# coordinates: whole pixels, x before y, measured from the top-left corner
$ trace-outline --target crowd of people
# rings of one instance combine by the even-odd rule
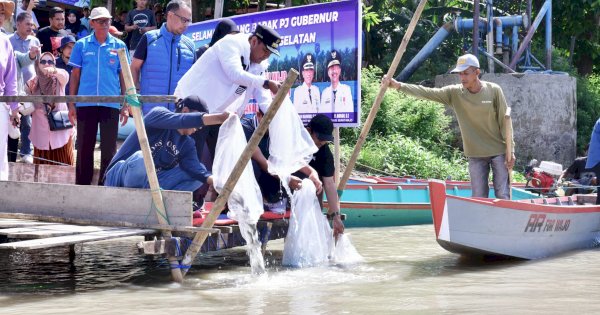
[[[145,103],[142,108],[159,181],[162,188],[196,192],[195,199],[203,199],[202,187],[212,184],[211,166],[220,124],[228,117],[231,104],[239,104],[234,112],[242,113],[251,98],[257,101],[261,113],[265,113],[281,83],[265,79],[268,58],[273,54],[278,55],[281,36],[269,27],[258,25],[252,34],[239,34],[234,22],[224,18],[209,46],[196,49],[192,40],[183,34],[191,22],[192,12],[185,2],[173,0],[164,7],[147,8],[148,0],[137,0],[135,10],[120,13],[114,19],[105,7],[83,8],[82,12],[66,11],[59,7],[50,8],[48,16],[49,25],[41,28],[33,11],[35,4],[25,1],[15,17],[15,31],[10,34],[4,27],[0,40],[3,52],[0,58],[0,95],[90,95],[106,96],[127,94],[117,52],[121,47],[127,50],[136,91],[143,95],[178,95],[181,99],[175,103]],[[120,122],[123,126],[130,117],[128,104],[79,102],[66,104],[41,102],[33,104],[8,103],[0,105],[0,119],[10,122],[0,130],[0,181],[8,178],[8,161],[42,164],[75,165],[76,185],[91,185],[94,171],[94,151],[99,130],[101,158],[98,185],[129,187],[149,187],[134,131],[117,152],[117,136]],[[308,128],[314,135],[315,143],[319,149],[311,165],[300,171],[298,176],[311,178],[320,193],[324,190],[332,205],[329,212],[336,233],[343,233],[333,175],[333,159],[328,144],[332,137],[333,125],[330,119],[321,115]],[[13,14],[12,1],[0,0],[0,16],[11,20]],[[52,118],[64,113],[68,119],[58,130]],[[20,128],[20,139],[8,138],[8,128]],[[194,96],[184,93],[186,84],[193,85]],[[300,180],[294,179],[290,187],[299,189]]]

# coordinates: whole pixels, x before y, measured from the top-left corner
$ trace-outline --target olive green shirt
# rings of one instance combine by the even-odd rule
[[[491,82],[481,81],[482,87],[478,93],[471,93],[460,84],[452,85],[441,88],[428,88],[422,86],[402,83],[399,90],[414,97],[442,103],[452,108],[456,114],[463,141],[463,146],[465,157],[491,157],[506,153],[505,135],[506,133],[504,116],[508,107],[500,85]],[[513,143],[514,149],[514,139],[510,139]]]

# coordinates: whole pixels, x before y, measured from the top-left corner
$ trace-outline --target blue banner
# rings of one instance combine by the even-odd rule
[[[361,5],[357,0],[353,0],[305,6],[249,14],[231,17],[241,33],[252,33],[257,24],[266,25],[274,29],[281,35],[280,56],[271,55],[267,78],[282,81],[286,79],[288,70],[293,67],[301,73],[290,94],[297,110],[305,123],[318,113],[322,113],[330,117],[337,126],[359,126],[360,107],[361,31]],[[211,20],[192,24],[187,28],[186,35],[193,39],[197,47],[208,44],[219,20]]]

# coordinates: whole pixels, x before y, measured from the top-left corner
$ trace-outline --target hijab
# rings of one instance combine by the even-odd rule
[[[81,21],[79,16],[76,11],[71,10],[67,13],[65,21],[65,27],[63,28],[71,30],[71,32],[76,34],[80,31],[81,27]],[[74,23],[70,23],[68,19],[68,16],[72,14],[74,14],[76,18],[76,20]]]
[[[46,52],[41,54],[41,56],[36,60],[35,67],[36,74],[37,80],[37,86],[41,95],[55,95],[57,90],[58,84],[59,86],[58,79],[54,76],[45,74],[40,63],[43,57],[48,56],[56,63],[56,59],[51,52]]]

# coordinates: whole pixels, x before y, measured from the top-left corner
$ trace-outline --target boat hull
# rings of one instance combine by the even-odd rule
[[[527,201],[494,200],[485,198],[468,198],[445,195],[444,182],[432,181],[430,187],[432,202],[434,226],[438,243],[448,251],[465,255],[497,255],[528,259],[537,259],[552,256],[572,250],[589,248],[596,245],[600,234],[600,207],[593,205],[577,205],[575,200],[566,198],[556,198],[546,201],[554,204],[544,204],[542,199]]]

